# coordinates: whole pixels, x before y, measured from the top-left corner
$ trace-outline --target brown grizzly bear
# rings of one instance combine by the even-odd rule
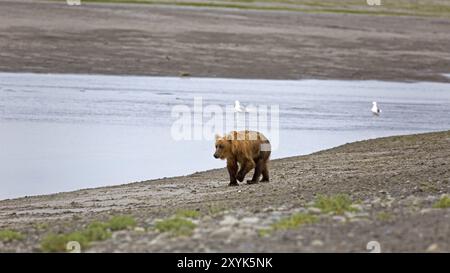
[[[245,130],[247,131],[233,131],[223,137],[218,135],[216,137],[214,158],[227,159],[227,167],[230,178],[230,182],[229,186],[239,186],[237,181],[242,182],[244,179],[246,174],[255,168],[254,174],[252,179],[247,181],[248,184],[258,183],[261,173],[263,177],[261,182],[269,182],[269,173],[267,164],[271,153],[269,140],[262,134],[258,132]],[[241,169],[238,172],[238,163]]]

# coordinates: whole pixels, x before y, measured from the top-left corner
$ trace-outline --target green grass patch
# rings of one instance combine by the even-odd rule
[[[121,230],[129,228],[132,228],[136,226],[136,222],[134,218],[130,216],[114,216],[106,223],[108,228],[112,231]]]
[[[0,241],[5,242],[9,242],[17,240],[22,240],[26,237],[21,233],[13,230],[7,229],[5,230],[0,230]]]
[[[303,225],[308,224],[312,224],[316,222],[318,220],[316,216],[305,213],[297,213],[288,217],[281,219],[270,226],[270,228],[262,229],[258,230],[258,234],[260,237],[264,237],[270,235],[272,232],[277,231],[296,229]]]
[[[75,241],[79,243],[82,249],[87,249],[92,241],[102,241],[108,239],[112,236],[112,231],[124,230],[136,226],[136,222],[134,218],[130,216],[114,216],[109,221],[105,222],[96,221],[91,223],[85,228],[81,230],[65,234],[50,234],[43,238],[41,242],[41,249],[46,252],[64,252],[68,251],[66,248],[68,242]]]
[[[446,195],[442,197],[441,198],[441,199],[434,204],[433,207],[434,208],[439,208],[443,209],[446,208],[450,208],[450,197]]]
[[[87,228],[82,232],[85,237],[86,237],[88,241],[102,241],[107,239],[111,237],[111,230],[107,224],[106,223],[98,222],[94,222],[87,226]]]
[[[201,213],[199,211],[195,210],[180,210],[176,212],[175,216],[178,217],[190,218],[195,219],[200,217],[201,215]]]
[[[65,252],[67,251],[66,247],[68,242],[75,241],[79,243],[82,249],[88,248],[90,241],[86,235],[82,232],[74,232],[67,234],[50,234],[43,238],[41,242],[41,249],[46,252]]]
[[[287,218],[282,219],[271,226],[273,230],[284,230],[295,229],[302,225],[307,224],[311,224],[317,221],[317,217],[314,216],[309,214],[303,213],[297,213]]]
[[[355,212],[359,211],[357,209],[352,207],[352,203],[353,204],[351,200],[347,195],[339,194],[340,195],[332,196],[322,196],[322,195],[317,197],[314,204],[314,207],[321,209],[322,212],[327,213],[334,213],[340,215],[344,214],[344,212]]]
[[[196,224],[189,220],[184,218],[175,216],[167,219],[157,221],[155,225],[155,229],[160,232],[167,232],[175,236],[190,236],[195,228]]]

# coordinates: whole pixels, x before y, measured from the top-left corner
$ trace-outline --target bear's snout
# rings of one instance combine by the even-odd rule
[[[215,159],[219,158],[219,155],[215,153],[213,156],[215,157],[213,158],[217,158]]]

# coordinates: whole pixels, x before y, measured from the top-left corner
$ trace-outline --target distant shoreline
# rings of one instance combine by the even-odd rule
[[[447,34],[449,18],[398,16],[378,16],[359,14],[311,13],[217,8],[204,8],[198,9],[190,7],[103,3],[85,3],[77,8],[53,2],[1,0],[0,21],[0,50],[3,54],[0,71],[17,72],[166,76],[182,76],[258,79],[331,79],[353,80],[418,81],[450,82],[442,73],[449,73],[448,53],[445,49],[450,48],[450,38]],[[33,11],[39,9],[39,14]]]

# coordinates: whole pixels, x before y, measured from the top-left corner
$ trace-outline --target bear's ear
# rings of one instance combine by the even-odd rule
[[[215,134],[215,140],[218,140],[222,138],[219,134]]]
[[[232,137],[233,140],[238,140],[238,132],[237,131],[233,131],[233,137],[232,135],[233,139]]]

